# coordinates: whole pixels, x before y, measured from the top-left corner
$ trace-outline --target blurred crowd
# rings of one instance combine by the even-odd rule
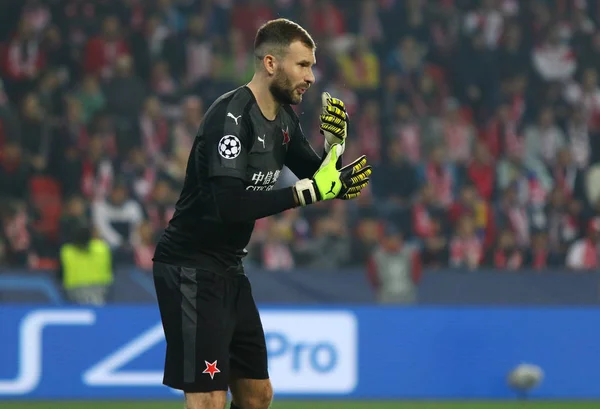
[[[303,25],[317,41],[316,83],[296,108],[305,133],[319,153],[324,139],[318,132],[319,93],[324,89],[346,102],[351,119],[346,157],[352,159],[364,152],[375,167],[370,188],[358,200],[323,203],[257,221],[247,262],[273,271],[302,267],[327,269],[368,265],[375,284],[381,279],[376,272],[394,260],[389,256],[410,257],[414,273],[422,268],[451,267],[473,269],[484,266],[506,270],[560,267],[589,270],[599,267],[600,207],[600,92],[598,74],[600,63],[600,2],[589,0],[100,0],[17,0],[0,2],[0,265],[47,269],[55,266],[60,244],[71,241],[85,219],[110,247],[116,261],[149,270],[155,242],[174,210],[191,145],[203,114],[217,96],[249,81],[253,72],[252,43],[257,28],[270,18],[287,17]],[[291,184],[296,177],[285,170],[279,184]]]

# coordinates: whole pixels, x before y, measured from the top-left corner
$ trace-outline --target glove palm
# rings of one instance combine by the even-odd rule
[[[334,144],[340,144],[343,152],[348,131],[348,126],[349,118],[343,101],[332,97],[328,92],[322,92],[322,112],[320,116],[320,132],[325,136],[325,151],[328,152]]]

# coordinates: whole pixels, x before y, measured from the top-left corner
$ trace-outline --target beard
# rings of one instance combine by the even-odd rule
[[[303,97],[299,94],[295,94],[296,89],[292,84],[288,76],[282,70],[278,70],[272,82],[269,87],[269,89],[274,98],[280,103],[283,104],[295,105],[300,103]]]

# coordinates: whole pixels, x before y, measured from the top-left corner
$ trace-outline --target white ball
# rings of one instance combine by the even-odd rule
[[[516,367],[509,373],[508,382],[511,387],[520,391],[528,391],[538,386],[542,382],[544,375],[542,368],[537,365],[525,363],[522,363]]]

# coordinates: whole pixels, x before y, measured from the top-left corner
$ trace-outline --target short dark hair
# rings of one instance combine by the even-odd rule
[[[283,18],[271,20],[261,26],[257,32],[254,43],[254,54],[257,59],[263,59],[265,55],[270,54],[280,57],[284,55],[288,46],[295,41],[299,41],[311,49],[316,49],[316,44],[308,32],[298,24],[290,20]]]

